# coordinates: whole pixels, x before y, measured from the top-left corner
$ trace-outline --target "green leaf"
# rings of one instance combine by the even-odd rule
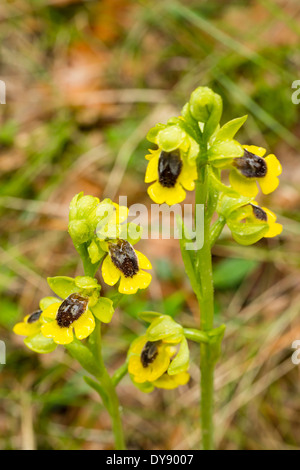
[[[216,133],[215,137],[215,141],[233,140],[231,139],[233,139],[235,135],[245,122],[247,120],[248,116],[249,115],[246,115],[232,120],[228,122]]]
[[[183,338],[180,344],[180,347],[178,352],[176,356],[172,361],[168,369],[169,376],[170,375],[174,375],[187,370],[189,365],[189,349],[188,344],[186,338]]]
[[[55,294],[64,299],[66,298],[73,293],[77,293],[81,290],[75,285],[75,281],[73,278],[65,276],[58,276],[56,277],[51,277],[47,278],[47,281],[50,287]]]
[[[24,342],[27,347],[33,351],[37,353],[44,354],[52,352],[57,348],[57,344],[50,338],[47,338],[40,333],[35,334],[37,335],[30,336],[25,339]]]
[[[114,313],[114,309],[112,300],[107,298],[101,297],[96,304],[92,307],[89,308],[97,319],[104,323],[109,323],[111,320]]]
[[[258,262],[253,260],[239,259],[228,259],[218,264],[215,269],[213,277],[214,279],[214,284],[217,289],[229,289],[237,287],[241,282],[257,268]]]

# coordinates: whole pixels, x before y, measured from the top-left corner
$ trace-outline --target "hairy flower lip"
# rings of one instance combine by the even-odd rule
[[[180,150],[177,149],[170,152],[162,151],[159,157],[158,168],[159,182],[163,187],[168,188],[174,188],[179,177],[181,173],[183,165],[180,154]]]
[[[88,299],[74,293],[65,299],[60,306],[57,313],[56,320],[57,324],[62,328],[67,328],[73,324],[77,320],[81,317],[86,310],[88,305]]]
[[[118,269],[123,273],[126,278],[131,278],[139,272],[139,265],[137,256],[133,247],[128,241],[119,239],[116,243],[109,243],[109,252],[111,259],[113,263],[116,267]]]
[[[244,176],[248,178],[262,178],[266,176],[268,170],[267,165],[265,159],[252,153],[245,149],[244,150],[244,155],[241,157],[235,158],[233,164],[242,174]]]
[[[253,213],[256,218],[261,221],[266,222],[268,221],[268,217],[266,212],[260,207],[253,204],[250,204],[253,210]]]
[[[39,320],[42,313],[42,311],[43,310],[39,309],[37,310],[31,314],[27,320],[27,323],[31,324],[37,322]]]
[[[142,351],[140,356],[142,365],[145,369],[146,368],[154,361],[158,354],[158,345],[161,344],[161,341],[157,341],[153,342],[151,341],[147,341]]]

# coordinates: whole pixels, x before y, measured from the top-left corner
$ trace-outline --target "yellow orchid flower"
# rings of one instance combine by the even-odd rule
[[[145,335],[138,338],[133,342],[129,350],[128,357],[128,371],[134,384],[144,391],[151,391],[154,387],[168,389],[172,389],[187,383],[190,375],[186,372],[189,366],[189,352],[187,342],[179,325],[167,316],[161,316],[152,322]]]
[[[82,340],[89,336],[93,331],[95,327],[95,320],[93,314],[88,308],[89,300],[79,294],[73,293],[67,297],[63,302],[59,301],[50,305],[43,313],[41,318],[43,323],[41,327],[42,334],[47,338],[52,338],[55,343],[64,345],[69,344],[74,340],[74,331],[77,339]]]
[[[150,150],[150,154],[145,157],[149,160],[146,172],[145,179],[145,183],[153,183],[148,189],[148,194],[153,201],[158,204],[166,203],[170,206],[181,202],[186,198],[186,190],[191,191],[195,190],[195,181],[197,178],[197,169],[195,163],[188,163],[187,159],[182,156],[180,149],[176,149],[169,152],[163,151],[160,148],[154,151]]]
[[[234,158],[232,165],[234,166],[230,174],[230,182],[232,187],[240,194],[247,197],[255,197],[258,192],[257,182],[258,183],[263,193],[268,194],[274,191],[278,187],[279,183],[278,177],[282,172],[282,167],[275,155],[271,154],[264,158],[266,151],[264,148],[245,145],[244,147],[244,154],[242,157]]]
[[[105,283],[111,286],[115,285],[120,279],[119,292],[123,294],[134,294],[140,289],[144,289],[148,287],[152,279],[151,274],[143,270],[152,269],[152,266],[147,257],[140,252],[134,249],[132,245],[127,241],[122,239],[101,243],[101,247],[108,253],[103,262],[102,267],[102,275]]]
[[[252,209],[253,217],[250,218],[253,220],[265,222],[268,224],[269,228],[267,232],[264,235],[265,238],[272,238],[277,236],[281,234],[283,229],[282,225],[276,222],[277,218],[277,216],[270,210],[264,207],[261,207],[255,202],[249,205],[253,208]]]

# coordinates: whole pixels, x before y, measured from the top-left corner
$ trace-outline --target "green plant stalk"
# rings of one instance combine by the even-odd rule
[[[112,421],[112,428],[114,436],[116,450],[126,450],[121,417],[119,400],[116,391],[116,387],[118,380],[114,381],[110,376],[105,366],[102,355],[101,332],[101,322],[96,319],[96,324],[95,329],[89,339],[89,345],[88,349],[85,347],[93,356],[96,364],[96,368],[92,367],[85,368],[96,378],[98,382],[94,382],[91,378],[85,378],[86,383],[94,389],[100,396],[104,405],[109,413]],[[92,265],[89,259],[86,247],[76,247],[76,248],[81,257],[83,263],[85,275],[88,276],[94,277],[98,268],[98,265]],[[77,355],[75,350],[74,356],[84,366],[85,362],[90,366],[90,358],[88,357],[89,361],[85,360],[84,364],[79,350]],[[117,303],[120,300],[118,295]]]
[[[205,208],[204,213],[204,243],[202,248],[196,253],[196,270],[201,286],[201,295],[199,302],[201,317],[200,329],[205,332],[213,329],[214,323],[214,291],[213,282],[212,261],[210,241],[210,234],[211,214],[207,205],[209,195],[208,176],[207,166],[198,169],[199,179],[196,186],[196,204],[204,204]],[[202,434],[202,446],[204,450],[213,450],[213,419],[214,397],[214,370],[216,362],[213,353],[213,345],[210,343],[202,343],[200,346],[201,394],[201,405],[200,414]],[[201,149],[202,153],[206,153],[207,144],[202,143]]]
[[[124,439],[122,423],[120,410],[121,409],[118,397],[116,391],[115,386],[112,379],[108,373],[103,361],[101,347],[101,323],[97,320],[96,325],[94,338],[95,338],[94,348],[94,353],[96,357],[99,367],[101,371],[97,377],[96,377],[104,390],[106,395],[108,399],[108,411],[111,417],[112,423],[112,427],[115,440],[115,444],[116,450],[125,450],[126,448]]]

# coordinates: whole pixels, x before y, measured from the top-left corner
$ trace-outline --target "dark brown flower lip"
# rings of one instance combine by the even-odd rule
[[[27,323],[31,324],[37,322],[39,320],[42,313],[42,310],[40,309],[38,310],[37,310],[31,314],[30,315],[27,321]]]
[[[252,206],[254,216],[259,220],[265,222],[267,222],[268,219],[267,214],[262,208],[253,204],[249,204]]]
[[[156,342],[147,341],[142,350],[140,358],[143,367],[146,368],[152,363],[153,363],[156,358],[158,354],[158,345],[162,342],[160,341],[154,341]]]
[[[267,172],[267,165],[265,159],[254,154],[250,152],[245,149],[242,157],[235,158],[233,164],[242,174],[244,176],[248,178],[261,178],[266,176]]]
[[[119,239],[116,243],[109,243],[109,252],[111,259],[113,263],[122,273],[126,278],[131,278],[138,273],[139,269],[138,259],[134,249],[128,241]]]
[[[165,188],[171,188],[175,187],[177,180],[181,173],[182,169],[183,163],[181,158],[179,148],[170,152],[161,151],[159,158],[158,167],[159,183]]]
[[[60,306],[57,313],[56,320],[58,324],[61,328],[67,328],[69,327],[84,314],[87,309],[88,303],[88,299],[83,297],[78,294],[74,293],[65,299]]]

